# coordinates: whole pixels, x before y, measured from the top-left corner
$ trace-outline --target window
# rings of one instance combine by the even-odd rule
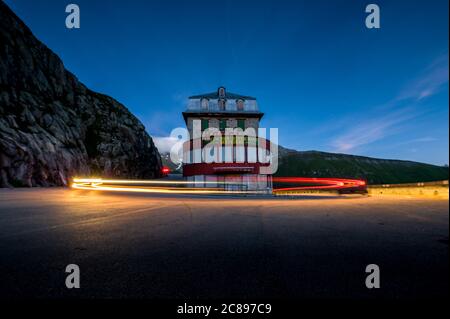
[[[238,119],[237,122],[237,127],[243,129],[241,130],[245,130],[245,119]]]
[[[218,103],[219,107],[219,110],[224,111],[226,108],[226,100],[222,99],[219,99]]]
[[[219,98],[225,98],[226,94],[225,92],[225,88],[224,87],[220,87],[218,90],[218,94]]]
[[[203,98],[202,100],[201,98],[201,107],[203,110],[207,110],[209,105],[209,100],[207,98]]]
[[[227,124],[226,125],[227,121],[226,119],[221,119],[219,123],[219,127],[220,131],[225,131]]]
[[[207,119],[202,119],[201,122],[201,128],[203,132],[205,130],[208,129],[209,125],[209,120]]]
[[[240,99],[236,101],[237,106],[237,110],[239,111],[243,111],[244,109],[244,101],[241,99]]]

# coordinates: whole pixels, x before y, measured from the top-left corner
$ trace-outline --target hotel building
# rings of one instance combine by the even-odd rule
[[[191,138],[183,144],[183,175],[188,181],[192,181],[192,187],[222,187],[226,190],[233,190],[256,191],[266,193],[270,193],[272,189],[272,176],[262,168],[268,166],[268,159],[270,159],[270,142],[264,139],[245,134],[253,131],[258,135],[259,123],[264,114],[259,111],[257,100],[253,97],[227,92],[224,87],[219,87],[216,92],[197,95],[189,97],[187,110],[182,113]],[[239,134],[227,137],[226,133],[232,131]]]

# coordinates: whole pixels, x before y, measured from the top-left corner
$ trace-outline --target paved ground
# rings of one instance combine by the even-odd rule
[[[438,297],[448,294],[448,262],[449,204],[447,200],[431,200],[357,197],[351,198],[252,199],[161,197],[151,195],[102,193],[57,189],[0,189],[0,297],[126,297],[193,298],[226,297],[232,298],[299,297],[325,298],[330,297],[385,297],[389,298]],[[365,289],[365,266],[373,262],[381,267],[381,290]],[[65,265],[76,263],[81,267],[81,290],[65,289]]]

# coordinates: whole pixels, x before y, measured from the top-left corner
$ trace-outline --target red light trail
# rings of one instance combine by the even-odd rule
[[[273,177],[273,183],[292,184],[309,184],[306,186],[285,187],[273,189],[273,192],[291,191],[312,190],[322,190],[320,189],[329,190],[351,190],[353,189],[362,191],[366,189],[366,182],[363,180],[353,179],[331,178],[320,178],[298,177]]]

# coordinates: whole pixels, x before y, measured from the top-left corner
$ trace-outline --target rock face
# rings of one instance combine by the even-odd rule
[[[110,97],[93,92],[80,83],[74,75],[67,71],[59,57],[33,36],[29,28],[0,0],[0,187],[19,186],[40,186],[67,185],[72,176],[90,176],[136,178],[152,178],[160,176],[161,160],[158,152],[142,123],[121,104]]]

